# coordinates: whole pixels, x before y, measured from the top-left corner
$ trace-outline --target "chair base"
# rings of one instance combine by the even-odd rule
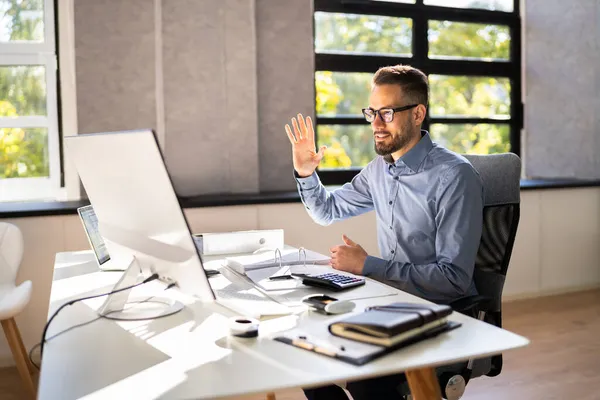
[[[12,353],[20,376],[22,380],[29,398],[34,399],[36,398],[36,388],[32,376],[35,372],[34,367],[29,360],[27,351],[25,349],[17,326],[14,317],[1,321],[2,326]]]

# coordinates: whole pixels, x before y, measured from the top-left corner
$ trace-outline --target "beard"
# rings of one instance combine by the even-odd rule
[[[404,147],[410,142],[413,137],[413,130],[409,123],[408,123],[403,126],[401,130],[393,134],[388,131],[378,131],[382,133],[386,133],[390,135],[391,141],[381,142],[375,141],[374,145],[374,149],[377,154],[383,156],[389,155],[395,152],[400,150]]]

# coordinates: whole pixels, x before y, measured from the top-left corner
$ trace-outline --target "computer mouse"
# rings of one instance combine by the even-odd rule
[[[351,301],[345,300],[339,300],[330,296],[323,294],[315,294],[306,296],[301,301],[315,309],[328,314],[340,314],[352,311],[355,307],[355,303]]]
[[[324,311],[329,314],[339,314],[346,313],[352,311],[355,307],[355,303],[351,301],[347,300],[338,300],[325,305]]]

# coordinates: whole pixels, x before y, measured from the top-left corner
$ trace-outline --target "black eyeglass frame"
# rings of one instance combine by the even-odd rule
[[[384,123],[389,123],[393,122],[394,117],[394,113],[403,111],[417,107],[420,104],[412,104],[408,105],[394,108],[386,107],[376,110],[372,108],[363,108],[362,111],[365,120],[370,123],[374,122],[378,115]],[[386,121],[383,117],[381,113],[382,110],[392,110],[392,114],[390,121]],[[366,109],[372,111],[374,115],[373,119],[370,121],[366,113]]]

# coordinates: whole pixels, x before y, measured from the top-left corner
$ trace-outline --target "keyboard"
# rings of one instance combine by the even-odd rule
[[[302,283],[309,286],[313,286],[332,290],[333,291],[340,291],[363,285],[365,284],[365,279],[363,278],[333,273],[324,273],[326,274],[314,275],[296,275],[302,277]]]
[[[217,298],[216,302],[224,306],[241,315],[252,317],[259,319],[266,317],[273,316],[289,315],[293,311],[288,307],[279,303],[255,289],[245,290],[241,290],[232,285],[226,288],[214,291]]]

